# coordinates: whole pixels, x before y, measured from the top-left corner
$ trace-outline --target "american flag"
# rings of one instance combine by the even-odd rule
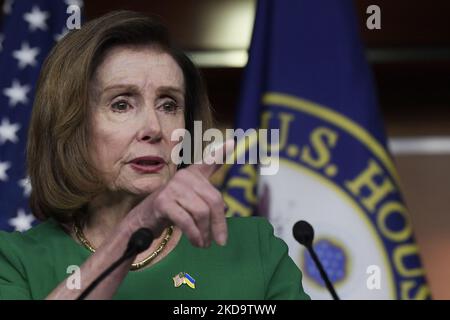
[[[0,29],[0,230],[13,231],[24,231],[30,228],[36,221],[30,211],[28,201],[31,190],[25,167],[25,153],[28,125],[34,98],[35,87],[42,63],[54,44],[68,32],[66,23],[71,14],[67,6],[74,5],[82,8],[83,2],[79,0],[4,0]]]

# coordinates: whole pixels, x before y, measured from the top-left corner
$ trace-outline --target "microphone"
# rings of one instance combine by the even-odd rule
[[[150,229],[146,228],[140,228],[132,234],[130,238],[126,249],[122,256],[96,278],[80,295],[76,300],[82,300],[86,298],[99,284],[102,281],[120,265],[125,261],[134,256],[146,250],[152,243],[154,238],[153,234]]]
[[[125,255],[128,251],[131,255],[137,254],[136,255],[144,251],[150,246],[153,241],[154,237],[152,232],[150,229],[146,228],[140,228],[132,234],[128,243],[127,248],[125,252]]]
[[[325,283],[327,288],[334,300],[340,300],[337,294],[322,265],[313,248],[314,230],[312,226],[307,222],[302,220],[297,222],[296,222],[293,228],[293,235],[296,240],[302,245],[306,247],[319,271],[320,274]]]

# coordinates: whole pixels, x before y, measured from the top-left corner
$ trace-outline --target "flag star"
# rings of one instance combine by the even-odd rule
[[[24,191],[23,195],[26,197],[28,197],[31,193],[32,188],[31,185],[30,181],[28,177],[25,178],[20,180],[19,179],[18,185],[24,189]]]
[[[35,219],[32,214],[26,214],[26,213],[23,209],[19,209],[17,212],[17,216],[8,220],[8,222],[11,226],[15,228],[15,231],[23,232],[26,231],[32,227],[32,224]]]
[[[1,123],[0,126],[0,145],[4,143],[9,140],[10,141],[14,143],[18,142],[17,132],[20,128],[20,124],[18,123],[11,124],[7,118],[3,118]]]
[[[28,101],[27,94],[30,90],[32,88],[28,85],[24,85],[22,86],[18,80],[14,79],[12,83],[12,86],[3,90],[3,94],[7,96],[9,99],[9,105],[13,107],[14,107],[19,103],[26,104]]]
[[[14,1],[15,0],[5,0],[3,4],[3,13],[6,15],[11,13],[12,9],[12,5]]]
[[[47,19],[48,19],[50,15],[47,11],[41,11],[38,6],[33,6],[32,11],[30,12],[25,13],[23,17],[25,21],[29,23],[29,29],[32,31],[39,29],[43,31],[47,30],[46,18]]]
[[[63,37],[69,33],[69,30],[65,27],[64,27],[61,32],[62,33],[56,34],[54,36],[54,40],[56,41],[60,41]]]
[[[7,181],[8,179],[8,174],[7,176],[6,172],[11,166],[12,165],[8,162],[0,162],[0,181]]]
[[[83,7],[84,3],[83,5],[83,0],[65,0],[65,2],[67,6],[74,5],[79,7],[79,8]]]
[[[13,51],[13,57],[18,60],[18,65],[20,69],[24,69],[27,65],[34,66],[37,64],[36,58],[40,51],[38,47],[30,48],[29,44],[27,42],[23,42],[21,45],[21,49]]]

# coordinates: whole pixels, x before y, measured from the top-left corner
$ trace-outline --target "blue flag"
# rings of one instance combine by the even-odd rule
[[[315,249],[338,293],[344,299],[428,299],[430,294],[413,237],[412,227],[399,188],[399,180],[391,157],[388,151],[371,75],[359,37],[355,11],[351,0],[259,0],[249,58],[245,73],[236,126],[243,129],[256,128],[279,129],[279,142],[271,147],[279,152],[279,168],[276,174],[262,175],[259,167],[251,164],[235,165],[228,168],[223,185],[224,198],[228,206],[227,214],[245,216],[256,214],[268,217],[274,226],[276,234],[285,240],[289,247],[289,254],[302,270],[304,290],[314,299],[326,299],[330,297],[308,253],[296,243],[292,235],[292,227],[297,220],[308,220],[316,228]],[[245,154],[258,145],[249,140],[248,144],[238,143],[238,153]]]
[[[42,63],[54,44],[68,32],[66,24],[72,10],[67,10],[70,5],[82,7],[82,0],[4,0],[3,11],[0,29],[0,173],[0,230],[15,231],[25,231],[36,222],[29,209],[28,200],[31,190],[25,167],[25,151],[27,138],[28,124],[34,98],[35,87]]]

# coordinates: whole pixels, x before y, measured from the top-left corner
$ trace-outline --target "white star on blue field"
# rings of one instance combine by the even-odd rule
[[[69,32],[66,27],[66,21],[69,16],[67,12],[68,6],[74,5],[83,8],[83,0],[4,0],[2,9],[3,13],[0,28],[0,68],[1,72],[0,83],[0,230],[13,231],[27,231],[36,221],[28,205],[32,190],[25,166],[25,153],[28,130],[28,123],[30,118],[38,76],[43,62],[53,45]]]

